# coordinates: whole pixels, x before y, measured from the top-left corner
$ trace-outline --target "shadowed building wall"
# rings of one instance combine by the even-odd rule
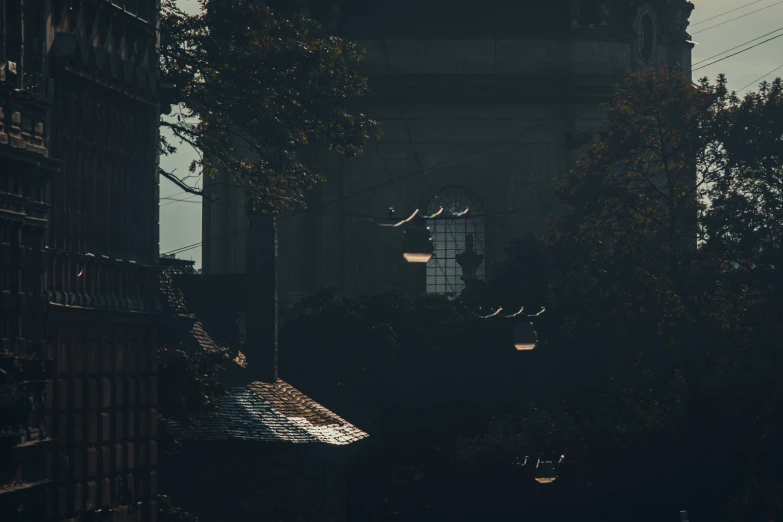
[[[540,234],[547,229],[546,217],[557,210],[552,197],[551,184],[572,167],[592,135],[601,129],[600,104],[610,99],[613,87],[630,71],[665,63],[689,69],[692,45],[685,28],[693,5],[683,0],[651,0],[644,2],[574,0],[518,3],[509,7],[509,2],[428,2],[346,1],[338,5],[326,1],[309,3],[309,11],[338,33],[363,43],[368,55],[361,67],[368,77],[372,94],[356,109],[380,121],[384,136],[367,146],[364,158],[352,163],[327,151],[302,156],[322,171],[329,181],[310,194],[310,210],[279,217],[280,295],[282,307],[325,286],[335,287],[351,296],[396,289],[413,296],[437,288],[459,290],[462,284],[453,253],[464,250],[466,233],[473,233],[477,252],[484,255],[483,276],[492,277],[492,265],[502,260],[509,241],[530,231]],[[446,193],[454,210],[471,204],[477,208],[463,227],[453,220],[433,221],[445,231],[428,268],[406,264],[401,255],[401,229],[381,229],[365,217],[384,218],[392,206],[402,218],[416,209],[437,209]],[[229,273],[245,268],[218,256],[242,248],[247,220],[241,201],[222,188],[207,186],[208,193],[222,191],[220,201],[204,201],[204,273]]]
[[[115,520],[155,520],[157,481],[155,469],[157,412],[156,356],[158,319],[158,120],[158,46],[159,2],[155,0],[92,1],[88,0],[24,0],[23,5],[34,4],[41,9],[42,38],[37,41],[54,86],[46,136],[50,143],[49,154],[63,163],[60,171],[52,181],[48,199],[52,209],[45,241],[48,259],[43,283],[48,296],[44,351],[54,362],[56,378],[49,390],[46,425],[54,437],[51,470],[52,487],[47,508],[49,520],[70,520],[89,509],[125,506],[113,513]],[[132,493],[133,503],[118,489],[125,484]]]

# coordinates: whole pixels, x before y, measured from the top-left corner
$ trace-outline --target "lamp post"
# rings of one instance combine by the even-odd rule
[[[519,322],[515,327],[513,338],[515,348],[519,351],[528,351],[533,350],[538,346],[539,338],[532,322],[527,323],[525,322]]]
[[[404,259],[410,263],[428,263],[434,254],[434,249],[429,229],[427,226],[425,218],[421,217],[415,217],[412,225],[408,229],[404,231],[405,236],[402,247]]]
[[[402,253],[405,260],[410,263],[428,263],[434,254],[434,249],[429,227],[427,225],[427,220],[437,218],[443,214],[445,209],[441,208],[432,215],[420,215],[418,208],[407,218],[395,223],[379,223],[376,219],[367,217],[361,219],[368,219],[376,223],[376,225],[383,227],[400,227],[407,224],[406,230],[404,230],[404,238],[402,248]],[[394,221],[394,208],[390,207],[388,219]],[[461,217],[467,214],[469,209],[463,211],[455,214],[451,217]]]

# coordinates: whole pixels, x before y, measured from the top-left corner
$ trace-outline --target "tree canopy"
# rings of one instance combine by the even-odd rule
[[[164,86],[164,105],[177,105],[175,113],[161,119],[161,125],[198,151],[200,157],[189,166],[190,175],[214,176],[218,172],[228,172],[244,188],[252,203],[278,212],[304,202],[305,192],[324,179],[320,173],[305,164],[296,154],[308,147],[325,147],[351,158],[361,155],[365,142],[379,132],[377,124],[363,114],[352,113],[355,103],[368,93],[366,81],[355,69],[365,53],[360,46],[328,34],[317,21],[295,14],[285,16],[256,1],[201,0],[201,13],[190,15],[179,10],[175,0],[164,0],[161,28],[161,69]],[[162,171],[164,175],[188,191],[187,179]],[[177,149],[163,137],[161,144],[162,154],[173,154]]]
[[[509,246],[507,260],[493,271],[496,277],[455,301],[431,297],[415,302],[397,298],[393,315],[379,296],[352,301],[337,297],[304,305],[280,338],[283,358],[305,360],[317,350],[334,363],[318,366],[319,376],[284,362],[288,380],[320,400],[336,374],[367,365],[370,378],[344,382],[347,391],[331,398],[336,409],[349,406],[348,397],[361,397],[378,424],[373,433],[380,457],[392,454],[411,465],[402,470],[379,464],[387,480],[365,481],[366,498],[401,514],[523,513],[536,506],[593,505],[607,518],[651,517],[688,508],[694,519],[735,520],[773,520],[780,517],[783,455],[777,442],[783,434],[779,344],[781,334],[780,263],[780,195],[783,140],[780,79],[740,98],[727,90],[725,78],[693,84],[677,70],[664,68],[632,73],[603,108],[606,123],[573,170],[555,186],[563,208],[544,237],[527,236]],[[501,321],[477,320],[470,312],[479,308],[514,307],[548,308],[535,324],[543,343],[536,351],[516,353],[510,345],[511,330]],[[554,457],[562,453],[567,457],[554,484],[538,485],[519,461],[524,455]],[[384,403],[370,411],[371,404],[389,396],[404,397],[413,388],[421,390],[421,401],[393,415]],[[442,395],[455,399],[441,402],[436,414],[425,399]],[[323,344],[307,342],[302,336],[327,339]],[[355,334],[376,330],[379,339]],[[413,424],[416,436],[404,435]]]

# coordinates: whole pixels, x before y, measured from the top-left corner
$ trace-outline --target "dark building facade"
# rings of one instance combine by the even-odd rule
[[[2,218],[3,263],[1,284],[4,299],[10,292],[12,315],[3,314],[3,346],[38,347],[40,355],[52,362],[55,374],[46,394],[45,432],[54,440],[48,462],[47,520],[68,520],[90,509],[118,507],[121,496],[126,505],[111,515],[118,519],[153,520],[155,516],[156,353],[158,305],[157,139],[158,135],[157,68],[159,5],[158,0],[4,0],[2,6],[4,86],[12,86],[0,108],[0,191],[3,209],[10,207],[14,220]]]
[[[49,116],[53,100],[52,82],[46,77],[41,40],[43,30],[39,10],[28,2],[0,1],[0,383],[2,398],[0,409],[0,519],[11,521],[45,520],[47,496],[50,492],[52,452],[51,426],[45,421],[46,391],[52,384],[53,366],[45,341],[46,297],[44,279],[46,267],[46,234],[50,216],[49,195],[53,181],[59,174],[61,164],[51,158],[51,143],[48,137]]]
[[[61,0],[51,4],[49,33],[53,35],[49,53],[56,94],[52,114],[52,155],[65,162],[61,174],[53,181],[51,222],[48,240],[51,257],[46,280],[50,301],[46,335],[59,374],[53,390],[52,428],[58,445],[53,467],[55,517],[66,518],[85,510],[86,506],[107,507],[118,505],[121,484],[131,490],[133,519],[154,520],[156,509],[156,387],[158,223],[157,214],[157,145],[159,110],[156,97],[159,5],[156,0],[120,1]]]
[[[226,392],[219,399],[219,414],[205,414],[189,424],[171,419],[162,420],[162,428],[181,442],[180,451],[173,455],[162,455],[160,467],[161,484],[174,503],[206,522],[242,522],[264,520],[295,522],[345,522],[348,514],[348,468],[352,458],[356,457],[367,434],[278,377],[274,336],[249,328],[248,338],[243,341],[243,325],[236,320],[246,309],[253,318],[255,302],[274,302],[274,289],[256,294],[247,291],[251,287],[244,276],[205,276],[192,274],[192,262],[164,258],[161,285],[169,327],[163,331],[162,344],[215,353],[228,346],[232,358],[220,378]],[[264,313],[269,312],[272,325],[276,323],[274,307],[265,307]],[[267,243],[263,256],[268,262],[274,249]]]
[[[570,169],[602,123],[599,105],[611,98],[613,87],[630,71],[662,64],[679,65],[689,71],[692,45],[686,30],[693,5],[685,0],[558,0],[519,2],[496,0],[478,3],[466,0],[415,2],[411,0],[317,0],[299,3],[339,34],[364,44],[368,54],[363,65],[372,93],[357,109],[380,122],[384,136],[369,144],[362,159],[353,163],[331,153],[302,155],[329,179],[312,193],[308,211],[279,216],[280,296],[284,305],[329,285],[351,296],[397,289],[413,296],[425,292],[456,294],[465,286],[457,256],[466,250],[468,233],[472,236],[476,253],[485,257],[475,271],[478,278],[491,278],[493,265],[503,260],[509,240],[546,231],[548,215],[556,210],[550,185]],[[203,273],[244,272],[247,220],[240,193],[218,178],[205,186],[214,201],[204,198]],[[445,207],[445,214],[471,209],[463,219],[437,218],[430,223],[436,255],[425,267],[406,264],[401,255],[401,229],[380,229],[365,216],[384,219],[390,206],[401,219],[417,208],[430,213]]]

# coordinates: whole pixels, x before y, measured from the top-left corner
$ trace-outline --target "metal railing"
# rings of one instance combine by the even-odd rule
[[[48,88],[49,79],[38,73],[23,73],[21,90],[28,92],[38,97],[45,98],[48,92]]]

